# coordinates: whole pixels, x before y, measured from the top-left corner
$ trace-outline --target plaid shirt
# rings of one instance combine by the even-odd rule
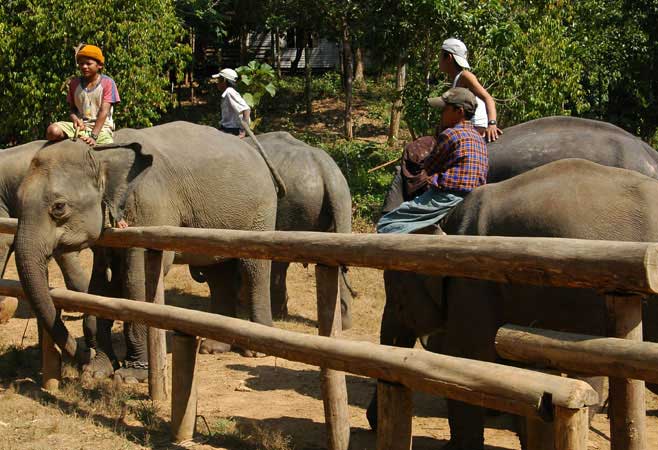
[[[437,136],[437,144],[433,151],[424,162],[424,169],[431,178],[430,183],[442,190],[469,192],[475,188],[486,183],[488,168],[488,156],[485,142],[475,129],[470,121],[465,121],[452,128],[446,129]]]

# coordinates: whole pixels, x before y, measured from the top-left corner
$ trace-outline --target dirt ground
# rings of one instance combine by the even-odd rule
[[[168,445],[169,404],[156,404],[148,401],[146,384],[121,387],[118,391],[108,380],[82,384],[75,378],[67,379],[58,393],[50,394],[39,390],[36,322],[22,304],[17,318],[0,327],[0,365],[5,375],[8,365],[17,364],[21,366],[16,377],[0,379],[0,450],[49,449],[55,450],[82,449],[104,450],[157,448],[305,450],[326,448],[323,407],[320,394],[318,368],[273,357],[245,358],[233,353],[224,355],[198,355],[199,393],[197,435],[194,442],[176,446]],[[377,342],[384,300],[383,282],[380,270],[350,269],[351,280],[359,295],[355,302],[355,326],[345,334],[350,339]],[[276,323],[277,327],[309,334],[316,334],[315,282],[313,268],[294,264],[289,273],[290,319]],[[438,449],[450,438],[443,399],[416,394],[413,449]],[[352,431],[350,448],[355,450],[376,449],[375,434],[369,430],[365,417],[365,409],[375,385],[370,379],[348,374],[347,381]],[[168,304],[189,305],[201,309],[206,307],[207,287],[191,280],[185,267],[176,266],[166,278]],[[511,423],[511,417],[504,415],[487,419],[486,446],[491,450],[520,448],[515,434],[507,429]],[[598,414],[593,422],[589,436],[589,449],[610,449],[609,425],[605,414]],[[648,410],[649,448],[658,448],[658,398],[648,393],[647,402]],[[81,336],[81,322],[79,313],[66,313],[67,326],[74,333]],[[58,270],[54,265],[51,270],[52,285],[64,285]],[[17,278],[12,260],[8,269],[7,278]],[[120,341],[120,325],[115,325],[115,338]],[[89,265],[89,254],[84,257]]]

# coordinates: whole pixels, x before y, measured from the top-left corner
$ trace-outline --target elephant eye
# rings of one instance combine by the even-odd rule
[[[62,201],[57,201],[52,204],[50,211],[51,216],[56,219],[61,219],[67,216],[68,212],[68,208],[66,203]]]

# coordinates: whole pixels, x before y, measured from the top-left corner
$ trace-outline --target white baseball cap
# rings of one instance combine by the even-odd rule
[[[236,82],[238,79],[238,75],[236,71],[232,69],[228,68],[224,68],[226,69],[222,69],[219,73],[211,75],[213,79],[215,79],[221,77],[231,82]]]
[[[467,60],[468,56],[468,51],[466,46],[461,40],[454,38],[449,38],[444,41],[442,45],[442,50],[452,54],[457,64],[461,67],[466,69],[470,69],[470,66]]]

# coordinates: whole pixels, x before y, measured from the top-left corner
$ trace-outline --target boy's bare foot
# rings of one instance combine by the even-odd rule
[[[117,228],[122,229],[127,228],[129,227],[128,223],[124,220],[122,219],[117,222]]]

